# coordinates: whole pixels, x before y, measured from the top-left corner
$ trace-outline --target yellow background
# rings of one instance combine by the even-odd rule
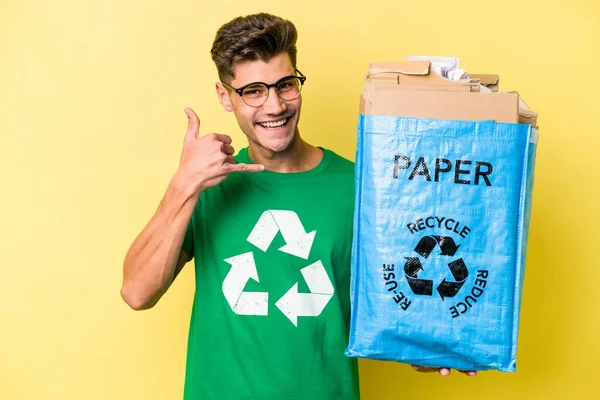
[[[183,107],[192,106],[202,119],[201,134],[215,131],[232,135],[238,148],[246,144],[233,116],[223,111],[214,94],[216,73],[208,52],[218,26],[236,16],[265,10],[292,19],[299,30],[299,68],[307,77],[300,130],[306,139],[353,159],[358,100],[369,61],[397,61],[410,54],[460,56],[462,67],[471,72],[501,74],[501,88],[517,90],[539,115],[540,137],[516,373],[484,372],[474,379],[455,373],[450,378],[416,373],[404,364],[364,361],[360,362],[363,399],[581,399],[598,398],[600,303],[598,176],[597,152],[600,123],[600,4],[597,0],[409,1],[245,1],[0,0],[0,399],[179,399],[182,394],[187,334],[193,289],[193,272],[189,265],[160,303],[151,311],[133,312],[120,300],[121,266],[126,249],[154,211],[177,165],[186,123]]]

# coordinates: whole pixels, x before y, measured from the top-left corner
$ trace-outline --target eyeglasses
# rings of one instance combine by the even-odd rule
[[[223,82],[222,83],[224,86],[234,91],[241,96],[243,100],[248,106],[255,107],[260,107],[267,101],[271,87],[274,87],[279,98],[285,101],[289,101],[293,100],[299,96],[306,78],[299,70],[295,71],[301,76],[295,76],[295,75],[283,77],[274,84],[268,84],[261,82],[254,82],[239,88],[235,88]]]

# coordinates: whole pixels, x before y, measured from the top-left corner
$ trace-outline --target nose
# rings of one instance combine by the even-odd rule
[[[287,105],[285,101],[280,98],[276,91],[276,88],[272,87],[269,90],[269,95],[266,101],[262,106],[266,113],[275,115],[279,115],[287,110]]]

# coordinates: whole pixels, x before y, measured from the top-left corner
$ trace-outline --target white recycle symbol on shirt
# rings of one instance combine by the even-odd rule
[[[261,216],[246,240],[265,253],[276,236],[280,231],[286,244],[278,250],[300,258],[307,260],[317,231],[306,232],[300,220],[295,212],[283,210],[266,210]],[[317,261],[300,270],[311,293],[299,293],[297,281],[275,304],[292,323],[297,327],[297,317],[302,316],[318,316],[334,294],[334,288],[321,261]],[[224,280],[222,286],[223,293],[234,313],[241,315],[268,315],[268,300],[269,294],[265,292],[253,292],[243,291],[249,279],[259,282],[257,270],[252,252],[247,252],[224,260],[232,266]]]

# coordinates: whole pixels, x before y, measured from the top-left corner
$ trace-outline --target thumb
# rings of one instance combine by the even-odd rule
[[[188,118],[188,126],[187,131],[185,136],[185,140],[194,139],[199,138],[199,128],[200,122],[198,117],[194,111],[188,107],[184,109],[184,111]]]

